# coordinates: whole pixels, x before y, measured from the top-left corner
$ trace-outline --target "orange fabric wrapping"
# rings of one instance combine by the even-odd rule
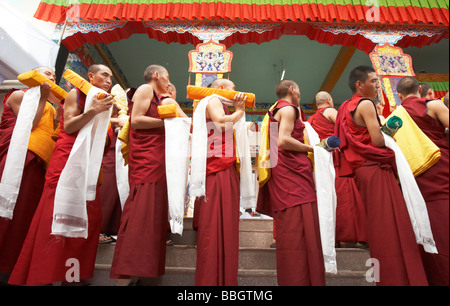
[[[100,92],[97,94],[97,99],[103,99],[108,96],[107,94]]]
[[[69,69],[66,69],[63,75],[64,78],[74,86],[76,87],[85,94],[88,95],[89,90],[93,87],[93,85],[89,83],[89,82],[79,75],[73,71]],[[109,95],[102,92],[97,93],[97,99],[103,99]],[[123,107],[122,105],[118,105],[119,110],[120,109],[124,108]],[[113,100],[113,103],[117,104],[116,100]]]
[[[33,152],[37,155],[49,165],[50,160],[55,144],[55,142],[52,137],[54,133],[53,123],[53,119],[55,111],[52,105],[47,101],[40,121],[36,127],[31,131],[30,137],[28,145],[28,149]]]
[[[35,70],[31,70],[31,71],[20,74],[17,78],[20,82],[30,87],[34,87],[42,84],[46,81],[51,87],[51,91],[54,95],[54,96],[60,100],[64,99],[66,97],[67,93],[66,91],[50,80]]]
[[[94,85],[92,85],[87,81],[79,75],[70,69],[66,69],[63,75],[64,78],[74,86],[81,90],[83,93],[87,95],[89,91],[92,87]]]
[[[187,85],[187,94],[189,98],[196,100],[200,100],[204,98],[213,94],[216,94],[228,99],[233,100],[236,94],[240,92],[221,89],[213,88],[209,88],[197,86]],[[243,92],[247,95],[247,99],[245,103],[245,107],[254,108],[255,106],[255,94]]]
[[[167,118],[171,118],[178,117],[176,106],[175,104],[171,104],[167,105],[161,105],[157,107],[158,112],[161,119]]]

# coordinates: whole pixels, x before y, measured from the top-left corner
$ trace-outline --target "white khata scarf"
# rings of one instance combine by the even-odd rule
[[[193,117],[192,153],[191,161],[190,194],[193,197],[200,197],[205,196],[206,167],[207,151],[207,130],[206,117],[205,113],[207,104],[212,97],[218,97],[225,105],[233,105],[233,101],[229,100],[218,95],[214,94],[203,99],[198,104]],[[234,126],[236,137],[237,152],[240,162],[240,205],[243,209],[256,207],[256,202],[255,191],[251,167],[251,159],[249,143],[245,120],[245,113]]]
[[[116,182],[120,201],[122,210],[127,199],[129,194],[128,168],[128,165],[124,165],[124,159],[122,154],[121,149],[123,142],[117,137],[115,147],[115,166]],[[117,134],[121,133],[119,128]]]
[[[165,155],[166,175],[168,198],[169,211],[171,232],[181,235],[183,231],[184,209],[189,163],[190,127],[192,118],[177,117],[175,118],[168,118],[164,119],[165,133]]]
[[[14,128],[10,142],[3,172],[0,184],[0,217],[12,219],[14,210],[21,184],[26,156],[28,148],[28,144],[32,128],[33,121],[39,104],[40,96],[40,86],[36,86],[31,88],[24,94]]]
[[[405,157],[400,148],[392,137],[387,135],[383,132],[382,132],[385,141],[385,145],[393,150],[395,154],[395,159],[403,195],[406,203],[407,208],[415,235],[417,243],[423,245],[425,251],[429,253],[438,253],[433,236],[428,215],[426,204],[421,193],[408,162]]]
[[[54,205],[52,229],[52,234],[75,238],[78,237],[87,238],[88,234],[88,222],[86,202],[95,200],[96,196],[96,188],[104,150],[109,122],[111,117],[112,107],[110,110],[98,114],[79,131],[65,166],[59,178],[55,194]],[[92,103],[93,98],[100,92],[105,92],[97,87],[91,87],[86,98],[85,110],[89,109]]]
[[[304,122],[311,145],[314,149],[314,172],[319,220],[320,233],[324,259],[325,268],[325,272],[337,274],[337,266],[335,246],[336,207],[337,199],[335,189],[335,171],[333,161],[332,153],[317,145],[320,143],[320,138],[309,122]]]

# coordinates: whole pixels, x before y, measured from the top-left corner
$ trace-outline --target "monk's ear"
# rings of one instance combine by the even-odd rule
[[[403,101],[405,97],[404,96],[403,94],[399,93],[397,93],[399,98],[400,98],[401,101]]]
[[[93,80],[94,74],[90,72],[88,74],[88,78],[90,82]]]
[[[419,95],[423,94],[422,93],[422,89],[423,90],[422,86],[420,84],[418,91]]]

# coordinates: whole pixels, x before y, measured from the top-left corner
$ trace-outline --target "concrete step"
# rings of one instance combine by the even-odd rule
[[[258,248],[241,247],[239,250],[239,268],[247,270],[276,270],[276,250],[268,248],[264,249]],[[369,251],[360,249],[336,249],[336,257],[338,270],[349,271],[366,271],[369,269],[364,265],[369,257]],[[176,267],[195,268],[196,264],[196,246],[175,245],[167,247],[166,262],[166,267]],[[96,261],[97,264],[110,265],[113,258],[115,243],[99,245]]]
[[[273,236],[273,232],[265,230],[240,230],[239,235],[239,246],[242,247],[268,248],[272,244]],[[189,245],[194,246],[197,242],[197,232],[192,230],[185,230],[182,236],[178,235],[172,235],[171,240],[177,245]]]
[[[273,221],[272,219],[264,218],[247,218],[249,219],[242,218],[244,219],[240,219],[239,226],[240,230],[260,230],[273,231]],[[192,230],[192,228],[193,218],[184,218],[184,231],[191,230]]]
[[[252,219],[240,219],[239,232],[240,230],[239,239],[239,243],[240,247],[245,247],[268,248],[272,242],[273,236],[273,221],[270,219],[259,219],[256,218]],[[182,236],[176,234],[171,236],[172,241],[177,245],[196,245],[197,239],[197,232],[192,229],[192,218],[185,218],[183,234]]]
[[[157,278],[148,278],[140,279],[141,284],[145,286],[194,286],[195,282],[195,268],[171,267],[166,267],[166,274]],[[239,269],[238,274],[238,286],[277,286],[277,281],[276,270],[251,270]],[[365,272],[359,271],[348,271],[342,270],[335,274],[326,273],[326,286],[374,286],[374,283],[367,282],[365,278]],[[97,264],[95,269],[94,278],[89,281],[92,286],[113,286],[115,281],[109,278],[110,269],[110,265],[103,265]]]
[[[238,283],[241,286],[276,286],[276,249],[269,248],[273,235],[273,221],[269,219],[240,219],[240,234],[239,263]],[[185,218],[183,236],[175,235],[171,238],[176,244],[167,248],[166,263],[166,274],[158,278],[141,280],[143,285],[180,286],[193,286],[195,278],[196,254],[196,233],[192,228],[192,218]],[[370,286],[374,284],[365,281],[365,273],[369,268],[364,265],[369,256],[369,251],[355,248],[336,248],[338,271],[337,275],[326,273],[326,285],[331,286]],[[114,253],[115,243],[109,244],[99,244],[94,277],[91,281],[91,285],[100,285],[104,286],[113,285],[114,281],[109,278],[110,269]]]
[[[252,219],[240,219],[240,230],[261,230],[273,232],[273,221],[274,220],[270,219],[250,218]]]

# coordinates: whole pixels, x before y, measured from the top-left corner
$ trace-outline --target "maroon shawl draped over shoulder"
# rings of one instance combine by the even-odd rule
[[[390,149],[385,147],[381,148],[375,147],[370,140],[370,136],[368,133],[367,128],[356,125],[351,119],[353,113],[360,102],[368,99],[356,93],[351,99],[344,102],[340,107],[336,118],[335,127],[335,134],[341,141],[340,151],[334,151],[333,156],[336,169],[339,176],[348,176],[352,174],[356,168],[367,160],[375,161],[381,164],[389,164],[395,168],[395,153]]]

